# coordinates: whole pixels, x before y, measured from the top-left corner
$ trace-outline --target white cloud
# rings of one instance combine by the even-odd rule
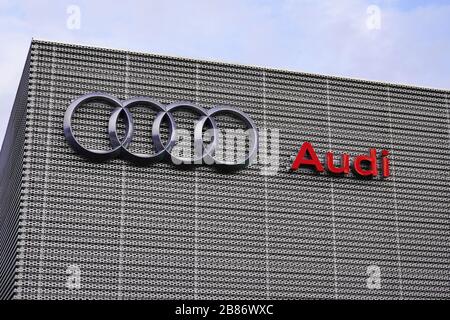
[[[2,73],[0,80],[0,136],[3,136],[31,37],[174,55],[260,65],[301,71],[450,89],[450,37],[450,5],[440,2],[429,1],[419,6],[407,1],[379,0],[314,1],[310,0],[216,1],[212,0],[138,1],[114,2],[103,0],[40,1],[24,0],[20,1],[0,0],[0,38],[4,44],[0,49],[0,66]],[[66,9],[69,4],[79,5],[81,10],[81,30],[68,30],[66,26]],[[372,4],[379,5],[381,12],[381,29],[369,30],[366,25],[367,7]]]

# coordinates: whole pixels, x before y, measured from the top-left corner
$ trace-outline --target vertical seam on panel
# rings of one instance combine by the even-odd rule
[[[195,216],[194,220],[195,234],[194,257],[194,286],[194,299],[198,299],[198,171],[194,169],[194,202]],[[195,93],[195,97],[196,103],[198,103],[199,81],[199,63],[196,63],[196,80],[195,84],[196,86]]]
[[[331,199],[332,217],[332,227],[333,249],[333,265],[334,271],[333,269],[334,277],[334,298],[338,300],[337,276],[337,268],[336,235],[335,212],[334,184],[333,177],[330,176]],[[327,107],[328,141],[330,152],[332,147],[331,138],[331,112],[330,108],[329,87],[329,81],[327,77],[326,81],[327,85]]]
[[[54,103],[55,85],[55,63],[56,59],[55,57],[56,49],[54,45],[52,47],[51,75],[50,80],[50,93],[47,117],[46,144],[46,153],[44,169],[44,189],[43,196],[42,213],[40,231],[39,263],[38,286],[38,298],[41,298],[42,293],[43,269],[43,254],[44,249],[43,244],[45,236],[45,227],[47,211],[48,184],[49,174],[49,165],[51,153],[51,133],[52,129],[51,125],[52,121],[51,120],[53,115],[52,111]]]
[[[123,300],[123,264],[124,260],[123,256],[124,246],[124,222],[125,208],[126,186],[126,165],[122,165],[121,172],[121,193],[120,216],[120,229],[119,252],[119,275],[118,298]],[[130,56],[128,52],[126,55],[126,61],[125,84],[125,99],[129,99],[130,65]]]
[[[400,294],[400,298],[403,299],[403,293],[402,274],[401,267],[400,244],[399,226],[398,215],[397,193],[396,182],[396,168],[394,148],[393,132],[392,123],[392,112],[390,91],[390,87],[388,85],[387,88],[388,100],[389,122],[390,141],[391,153],[391,165],[393,173],[392,177],[394,196],[394,207],[396,231],[397,260],[397,269],[399,281]]]
[[[446,114],[447,118],[447,122],[448,140],[448,151],[449,163],[450,161],[450,113],[449,109],[450,107],[448,101],[448,93],[445,93]],[[448,177],[448,190],[450,190],[450,171],[448,170],[447,169]],[[450,221],[450,215],[447,215],[447,222],[449,225]]]
[[[449,107],[450,109],[448,102],[448,95],[446,92],[445,96],[446,110],[447,122],[448,140],[449,158],[450,156],[450,117],[449,112],[450,114]]]
[[[122,281],[123,273],[123,253],[124,247],[123,249],[124,243],[124,210],[125,204],[126,172],[124,164],[121,171],[121,190],[120,213],[120,227],[119,250],[119,277],[118,296],[119,300],[123,298],[123,279]]]
[[[267,173],[268,172],[264,171],[264,196],[265,200],[264,204],[265,216],[265,278],[266,298],[268,299],[270,295],[269,284],[269,254],[268,245],[269,237],[268,214],[268,182]],[[268,139],[269,135],[267,126],[266,103],[266,72],[267,71],[263,70],[263,123],[265,135],[265,155],[266,159],[265,159],[264,163],[266,167],[265,170],[267,170],[268,162],[267,164],[268,156]]]

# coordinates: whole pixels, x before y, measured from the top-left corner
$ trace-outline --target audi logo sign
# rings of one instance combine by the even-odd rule
[[[78,98],[71,103],[66,111],[64,119],[64,134],[70,146],[78,153],[87,158],[102,161],[110,160],[119,157],[141,165],[147,165],[170,158],[174,164],[214,164],[222,168],[237,169],[245,167],[256,160],[258,149],[258,131],[252,119],[244,112],[228,106],[216,106],[209,110],[188,102],[178,102],[166,105],[147,97],[137,97],[122,101],[108,94],[102,93],[89,93]],[[345,153],[341,155],[340,165],[336,165],[334,159],[334,153],[330,151],[326,153],[324,165],[322,164],[310,142],[304,142],[301,147],[290,169],[294,172],[301,167],[307,167],[319,173],[327,172],[334,175],[348,175],[351,168],[355,176],[368,177],[376,177],[381,167],[381,176],[386,179],[390,174],[388,150],[381,150],[380,162],[377,158],[377,149],[370,148],[369,155],[357,155],[351,163],[349,154]],[[107,129],[110,145],[110,150],[98,150],[86,148],[76,139],[72,127],[72,118],[79,107],[91,102],[95,102],[112,106],[113,110],[109,118]],[[237,160],[232,156],[228,159],[218,159],[219,128],[215,118],[218,114],[231,116],[241,122],[246,126],[248,134],[248,150],[241,159]],[[138,153],[130,151],[130,146],[135,130],[132,109],[138,106],[148,108],[157,113],[151,127],[152,153]],[[180,110],[190,111],[200,117],[194,126],[194,157],[183,157],[175,154],[174,148],[177,143],[178,134],[176,122],[173,113]],[[119,137],[118,126],[119,118],[123,120],[125,128],[123,137]],[[163,122],[167,124],[168,138],[163,142],[161,129]],[[204,142],[204,127],[209,127],[210,141]],[[278,156],[278,137],[273,148],[275,156]],[[278,169],[278,158],[275,164],[276,168],[275,173]],[[263,147],[267,150],[267,140]],[[232,137],[231,143],[234,147],[234,141]]]
[[[78,153],[87,158],[102,161],[110,160],[119,157],[143,165],[154,163],[171,157],[172,161],[176,163],[213,164],[233,168],[240,168],[249,165],[257,155],[258,147],[258,131],[252,119],[244,112],[228,106],[217,106],[209,110],[188,102],[178,102],[167,105],[163,105],[157,101],[147,97],[139,97],[122,101],[108,94],[102,93],[89,93],[78,98],[71,103],[66,111],[63,124],[65,136],[70,146]],[[111,114],[108,125],[108,134],[111,146],[111,150],[96,150],[87,148],[81,145],[75,136],[72,127],[72,119],[75,112],[79,107],[91,102],[97,102],[112,106],[114,108]],[[243,158],[238,161],[224,161],[215,158],[215,152],[217,147],[219,130],[214,116],[225,115],[231,116],[243,122],[247,128],[249,145],[248,151]],[[152,125],[153,154],[132,153],[128,148],[133,140],[134,127],[132,114],[130,110],[136,106],[148,108],[157,112]],[[200,116],[194,128],[194,147],[196,151],[193,158],[185,158],[171,153],[177,141],[176,123],[172,113],[179,110],[191,111]],[[168,123],[168,137],[167,142],[163,142],[161,135],[161,126],[164,120]],[[206,146],[203,140],[203,129],[206,125],[210,127],[211,141]],[[119,137],[117,124],[120,116],[123,120],[125,125],[125,133],[123,139]]]

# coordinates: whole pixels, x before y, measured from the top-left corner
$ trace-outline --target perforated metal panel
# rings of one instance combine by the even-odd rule
[[[449,225],[450,147],[448,91],[443,91],[242,66],[38,41],[32,41],[23,174],[14,297],[18,299],[50,298],[55,299],[162,299],[273,298],[277,299],[328,298],[393,299],[404,298],[449,298]],[[100,164],[81,158],[67,145],[62,128],[64,112],[72,100],[86,93],[97,91],[107,92],[121,99],[146,95],[165,103],[186,99],[209,109],[217,104],[231,105],[249,114],[260,128],[280,129],[280,167],[275,175],[261,175],[262,163],[233,173],[224,173],[206,165],[186,170],[165,162],[143,167],[119,159]],[[303,141],[310,141],[321,155],[330,150],[354,155],[368,152],[369,148],[391,150],[392,176],[388,179],[363,180],[353,176],[334,177],[305,170],[290,172],[289,167]],[[93,146],[108,146],[106,127],[110,110],[104,106],[86,109],[75,122],[82,141]],[[141,127],[134,148],[139,151],[148,146],[148,124],[155,115],[138,112],[136,123]],[[381,288],[369,289],[367,267],[377,265],[381,272]],[[192,115],[180,112],[176,120],[181,127],[192,128]],[[74,266],[81,272],[79,289],[67,284]]]
[[[21,206],[21,192],[23,167],[22,167],[26,117],[27,99],[30,62],[30,56],[28,56],[19,85],[3,142],[2,149],[0,155],[0,299],[8,299],[12,298],[14,293],[17,243],[20,210]]]

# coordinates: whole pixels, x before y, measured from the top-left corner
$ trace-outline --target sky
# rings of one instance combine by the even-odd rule
[[[32,38],[73,43],[184,57],[254,65],[298,71],[446,89],[450,89],[450,0],[290,0],[129,0],[125,1],[87,0],[0,0],[0,126],[0,143],[2,143],[25,60]]]

